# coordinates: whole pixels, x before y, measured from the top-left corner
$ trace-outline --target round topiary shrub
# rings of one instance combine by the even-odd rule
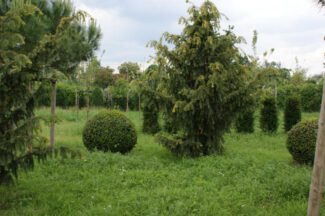
[[[288,132],[287,145],[287,147],[293,158],[296,162],[301,163],[308,164],[312,164],[314,160],[315,149],[317,137],[317,131],[318,125],[317,120],[310,120],[308,121],[304,121],[297,124]]]
[[[290,96],[286,101],[286,103],[284,113],[284,128],[287,133],[294,125],[301,121],[301,115],[300,100],[299,98],[295,96]]]
[[[83,132],[83,142],[87,149],[91,151],[96,149],[105,152],[109,151],[114,152],[119,152],[123,154],[128,152],[132,150],[135,145],[137,141],[137,135],[133,123],[119,111],[114,110],[112,111],[105,111],[101,112],[88,121],[85,126]]]

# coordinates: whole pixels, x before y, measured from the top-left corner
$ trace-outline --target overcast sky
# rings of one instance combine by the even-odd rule
[[[318,74],[324,71],[323,67],[325,46],[323,39],[325,32],[325,9],[321,10],[312,0],[213,0],[220,12],[226,15],[229,20],[223,19],[224,26],[231,25],[235,26],[235,32],[247,40],[248,44],[240,46],[247,52],[251,52],[250,44],[253,30],[258,30],[258,42],[257,46],[258,54],[262,55],[264,51],[274,48],[276,52],[268,59],[279,62],[284,66],[290,68],[295,68],[295,57],[297,57],[301,66],[308,69],[308,75]],[[110,66],[116,69],[120,64],[126,61],[132,61],[140,63],[144,68],[153,53],[152,48],[146,48],[146,44],[151,40],[158,40],[165,31],[173,33],[179,33],[183,27],[178,25],[178,20],[180,16],[186,16],[189,5],[183,0],[74,0],[77,9],[82,9],[89,13],[96,19],[102,30],[103,36],[101,43],[101,51],[98,53],[99,59],[103,50],[105,50],[105,54],[101,57],[102,65],[106,66]],[[203,0],[191,0],[197,5],[202,4]]]

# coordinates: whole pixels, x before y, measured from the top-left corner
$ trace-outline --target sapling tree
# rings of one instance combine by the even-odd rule
[[[160,41],[154,41],[150,44],[156,49],[156,60],[159,65],[166,74],[165,87],[161,92],[167,101],[168,107],[167,115],[172,116],[170,119],[177,130],[177,134],[170,135],[162,134],[158,137],[160,141],[174,153],[180,155],[184,155],[197,156],[223,152],[223,135],[229,128],[236,115],[244,110],[247,104],[248,98],[247,79],[245,67],[240,62],[240,53],[236,45],[242,41],[241,38],[235,35],[232,26],[223,31],[220,26],[220,19],[221,15],[215,5],[210,1],[205,1],[201,7],[191,6],[188,11],[189,17],[180,19],[180,23],[185,25],[181,34],[175,34],[165,33]]]
[[[325,171],[324,167],[325,161],[325,79],[323,79],[323,87],[322,100],[318,125],[318,129],[316,147],[314,163],[312,175],[309,195],[307,215],[310,216],[316,216],[320,215],[321,204],[322,202],[323,187]],[[325,0],[316,0],[323,7],[325,7]]]
[[[137,63],[129,62],[123,62],[118,68],[119,73],[123,76],[124,76],[128,83],[138,78],[140,74],[140,67]],[[130,89],[128,88],[126,95],[126,111],[130,110],[129,109],[129,97]]]
[[[55,123],[56,91],[57,73],[69,76],[75,71],[81,61],[86,61],[92,56],[99,45],[99,40],[101,35],[98,27],[95,22],[91,19],[88,23],[86,22],[87,14],[79,11],[75,13],[72,3],[69,1],[54,1],[47,10],[47,17],[50,18],[48,24],[51,29],[55,29],[54,35],[52,38],[52,51],[46,54],[57,57],[48,65],[47,76],[52,86],[51,99],[51,115],[50,138],[50,147],[53,148],[55,140]],[[58,19],[61,22],[57,22]]]

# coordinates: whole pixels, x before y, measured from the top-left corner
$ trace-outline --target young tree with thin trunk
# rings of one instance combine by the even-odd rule
[[[322,100],[318,125],[318,130],[314,162],[311,182],[309,194],[308,206],[307,213],[308,216],[319,216],[321,207],[323,190],[324,179],[325,165],[325,79],[323,79],[323,91]],[[325,0],[317,0],[317,3],[324,7],[325,5]]]
[[[51,87],[51,111],[50,134],[50,143],[49,147],[53,149],[55,142],[55,121],[56,117],[55,112],[56,108],[56,86],[58,79],[57,74],[63,74],[68,77],[73,74],[81,61],[85,61],[91,57],[99,45],[98,43],[101,35],[99,29],[94,21],[90,18],[90,22],[86,22],[88,15],[84,12],[75,12],[72,3],[69,1],[53,1],[52,3],[47,5],[47,7],[42,8],[47,19],[46,22],[47,26],[54,34],[52,37],[52,51],[46,54],[56,59],[48,66],[48,68],[45,79],[49,80]]]

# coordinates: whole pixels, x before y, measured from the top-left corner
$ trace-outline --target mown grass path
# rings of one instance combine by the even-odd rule
[[[225,138],[225,156],[209,156],[196,159],[184,158],[176,158],[160,145],[156,143],[153,136],[141,134],[141,115],[137,112],[128,112],[128,117],[135,123],[138,133],[138,143],[135,149],[128,155],[105,153],[88,153],[83,146],[81,134],[86,118],[86,112],[81,112],[78,120],[74,111],[64,110],[58,110],[58,115],[61,120],[57,127],[57,145],[80,149],[83,153],[83,159],[50,160],[42,164],[38,164],[34,171],[21,175],[17,185],[9,188],[0,187],[0,215],[176,215],[220,215],[224,216],[243,215],[288,215],[297,216],[306,214],[311,168],[294,164],[285,146],[286,136],[281,127],[276,135],[264,135],[257,129],[255,133],[247,135],[233,132],[228,133]],[[41,109],[37,113],[42,116],[48,116],[49,110]],[[317,113],[304,114],[303,118],[317,118]],[[89,115],[94,115],[99,110],[93,109]],[[44,126],[44,135],[48,135],[48,128]]]

